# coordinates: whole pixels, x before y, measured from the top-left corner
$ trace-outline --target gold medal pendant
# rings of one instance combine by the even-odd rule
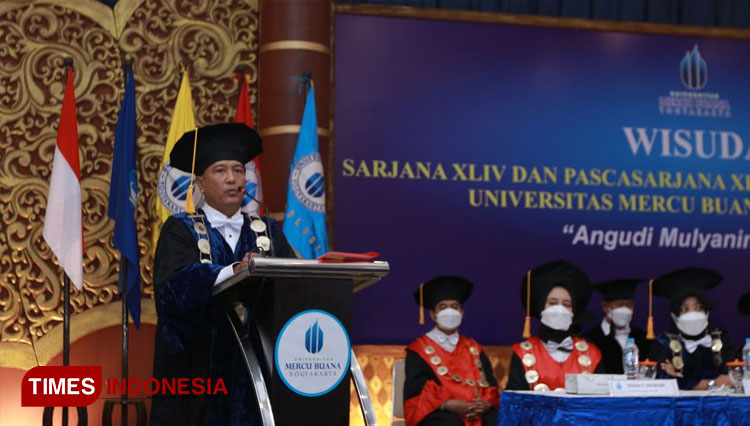
[[[684,366],[684,362],[682,357],[678,355],[679,356],[674,356],[672,359],[672,363],[675,369],[680,370],[682,370]]]
[[[200,222],[194,222],[194,228],[197,234],[207,234],[207,230],[204,224]]]
[[[538,383],[540,384],[535,385],[533,389],[534,391],[543,392],[548,391],[550,390],[549,386],[543,383]]]
[[[671,340],[669,344],[670,349],[674,352],[677,353],[681,352],[682,350],[682,345],[680,341],[678,340]]]
[[[723,342],[720,340],[722,339],[713,339],[712,342],[711,347],[712,351],[716,353],[721,352],[721,351],[723,347]]]
[[[210,254],[210,244],[208,240],[206,239],[201,238],[200,240],[199,238],[197,245],[200,252],[206,254]]]
[[[266,236],[260,236],[256,238],[256,245],[261,248],[265,251],[269,251],[270,249],[270,239]]]
[[[266,228],[266,224],[261,220],[257,219],[253,219],[251,222],[250,226],[251,228],[254,232],[259,233],[265,232]]]
[[[591,364],[591,359],[586,355],[580,355],[578,358],[578,362],[581,366],[585,367],[589,367]]]
[[[536,359],[534,355],[529,353],[526,353],[522,358],[522,363],[527,367],[531,367],[535,365],[536,363]]]

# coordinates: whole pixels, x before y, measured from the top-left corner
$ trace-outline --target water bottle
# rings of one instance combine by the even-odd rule
[[[745,362],[744,378],[746,379],[750,379],[750,338],[746,338],[746,342],[742,350],[743,361]]]
[[[628,337],[626,345],[623,351],[623,367],[624,373],[627,377],[627,379],[636,379],[637,377],[639,361],[639,352],[638,348],[635,343],[634,338]]]

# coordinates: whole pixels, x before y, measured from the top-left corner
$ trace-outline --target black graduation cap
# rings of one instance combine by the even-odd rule
[[[740,298],[738,302],[738,309],[742,314],[746,315],[750,315],[750,292],[743,294]]]
[[[421,299],[421,304],[428,309],[432,309],[440,302],[444,300],[456,300],[463,304],[465,300],[469,297],[473,289],[473,283],[463,277],[443,275],[425,282],[415,291],[414,296],[416,302],[420,305],[420,291],[422,292]]]
[[[529,315],[539,317],[545,305],[547,296],[554,286],[561,286],[567,289],[571,295],[573,302],[574,314],[577,315],[585,311],[591,296],[591,282],[587,275],[578,267],[564,260],[549,262],[537,267],[530,271],[531,281]],[[527,292],[528,274],[522,279],[521,292],[522,305],[527,306]]]
[[[716,286],[723,280],[723,276],[717,271],[705,268],[693,267],[689,267],[670,272],[654,280],[653,285],[653,294],[670,299],[670,308],[673,313],[677,314],[681,305],[686,298],[692,296],[696,297],[706,310],[711,309],[711,304],[708,300],[705,293]]]
[[[643,279],[618,279],[595,284],[594,288],[603,295],[604,301],[609,302],[616,300],[634,300],[635,289],[638,284],[644,281]]]
[[[262,141],[257,132],[243,123],[220,123],[205,126],[198,129],[197,142],[195,149],[195,175],[199,176],[213,163],[223,160],[236,160],[243,164],[247,163],[262,152]],[[191,174],[192,168],[195,133],[195,129],[184,134],[175,144],[170,153],[170,166]]]

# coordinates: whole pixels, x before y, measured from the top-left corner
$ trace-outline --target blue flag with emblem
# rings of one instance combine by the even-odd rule
[[[328,251],[328,240],[325,210],[325,189],[322,163],[318,148],[317,122],[313,84],[310,82],[307,94],[300,132],[297,140],[296,149],[291,164],[288,185],[287,205],[282,229],[288,241],[301,258],[312,258],[320,256]]]
[[[136,168],[136,118],[134,77],[132,68],[127,68],[125,91],[115,131],[110,191],[109,197],[108,216],[115,221],[113,242],[115,247],[125,259],[127,275],[127,308],[137,328],[140,328],[141,297],[139,263],[139,253],[135,218],[138,192],[138,184]]]

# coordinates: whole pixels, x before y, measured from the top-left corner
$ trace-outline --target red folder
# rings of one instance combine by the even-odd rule
[[[317,258],[320,263],[330,263],[341,262],[345,263],[358,262],[371,262],[380,255],[378,252],[354,253],[346,252],[332,251],[324,254]]]

